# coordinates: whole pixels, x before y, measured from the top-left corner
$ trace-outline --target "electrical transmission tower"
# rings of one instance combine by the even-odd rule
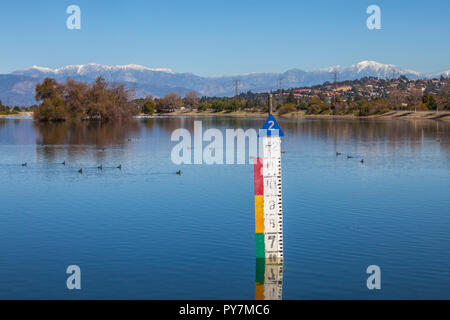
[[[236,79],[234,81],[233,79],[235,92],[235,96],[236,98],[239,94],[239,81],[240,80]]]
[[[278,81],[278,88],[280,91],[281,92],[283,88],[283,78],[279,78]]]

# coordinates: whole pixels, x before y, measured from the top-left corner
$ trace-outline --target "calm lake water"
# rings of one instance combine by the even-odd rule
[[[156,118],[119,125],[100,125],[38,124],[28,119],[0,119],[0,298],[114,299],[119,298],[155,299],[253,299],[255,295],[255,265],[253,169],[252,165],[174,165],[170,159],[172,131],[180,127],[192,128],[193,118]],[[280,124],[285,133],[282,158],[285,253],[282,294],[284,299],[450,299],[450,123],[428,121],[281,120]],[[265,119],[201,118],[204,128],[260,128]],[[66,287],[66,267],[73,264],[81,266],[82,289],[69,291]],[[366,286],[368,265],[380,265],[382,290],[369,291]],[[174,174],[181,168],[182,176]]]

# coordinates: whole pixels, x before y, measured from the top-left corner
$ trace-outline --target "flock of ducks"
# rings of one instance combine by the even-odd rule
[[[346,159],[350,159],[355,158],[353,156],[349,155],[345,156],[348,158]],[[336,156],[339,156],[343,154],[339,152],[336,152]],[[363,163],[364,163],[364,159],[361,159],[360,162]]]
[[[122,165],[120,164],[116,167],[115,168],[120,170],[122,169]],[[99,165],[96,169],[103,170],[103,166],[101,165]],[[78,173],[82,174],[83,172],[83,168],[78,169]],[[353,156],[349,155],[346,156],[347,159],[351,159],[354,158]],[[22,163],[22,167],[27,167],[27,162],[23,162],[25,163]],[[336,152],[336,156],[340,156],[343,154],[340,152]],[[175,173],[178,175],[181,175],[181,170],[179,170]],[[66,165],[66,161],[64,160],[61,164],[65,166]],[[360,161],[360,163],[364,163],[364,159],[363,157]],[[281,153],[285,154],[285,151],[283,151]]]
[[[120,170],[122,169],[122,165],[120,164],[114,169],[118,169]],[[96,169],[103,170],[103,165],[99,165]],[[81,174],[83,173],[83,168],[80,168],[77,172]],[[174,174],[180,175],[182,174],[181,170],[179,170]],[[22,165],[22,167],[27,167],[27,162],[23,162]],[[65,161],[61,162],[61,165],[65,166],[66,165],[66,161],[64,160]],[[128,138],[128,141],[132,141],[132,139],[130,138]],[[103,148],[100,150],[105,151],[105,149]],[[136,140],[139,140],[139,138],[136,138]]]
[[[116,167],[115,168],[120,170],[122,169],[122,165],[120,164]],[[83,172],[83,168],[80,168],[78,171],[78,173],[82,174]],[[102,170],[103,170],[103,166],[101,165],[97,167],[97,169]],[[61,164],[65,166],[66,164],[66,163],[64,160]]]
[[[122,165],[120,164],[116,167],[115,168],[120,170],[122,169]],[[83,168],[80,168],[77,172],[81,174],[83,173]],[[103,166],[101,165],[100,165],[96,168],[103,171]],[[27,162],[23,162],[25,163],[22,163],[22,167],[27,167]],[[179,170],[175,173],[178,175],[181,175],[181,170]],[[66,165],[66,161],[65,160],[60,164],[64,166]]]
[[[115,168],[120,170],[122,169],[122,165],[120,164],[116,167]],[[96,169],[103,170],[103,165],[99,165]],[[346,155],[347,159],[351,159],[354,158],[354,157],[350,155]],[[83,172],[83,168],[78,169],[78,173],[82,174]],[[25,163],[22,163],[22,167],[27,167],[27,162],[23,162]],[[336,152],[336,156],[340,156],[343,154],[340,152]],[[181,170],[179,170],[174,174],[181,175]],[[66,165],[66,161],[64,160],[64,161],[60,164],[64,166]],[[360,161],[360,163],[364,163],[365,160],[362,158]],[[281,153],[285,154],[285,151],[283,151]]]

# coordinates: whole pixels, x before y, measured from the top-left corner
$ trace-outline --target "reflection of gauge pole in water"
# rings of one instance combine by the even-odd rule
[[[266,299],[270,300],[281,299],[282,287],[283,237],[282,194],[281,163],[281,137],[285,135],[280,128],[273,115],[269,115],[261,131],[263,152],[263,158],[259,158],[255,159],[254,171],[255,189],[255,224],[256,256],[257,260],[256,269],[256,278],[255,299]]]

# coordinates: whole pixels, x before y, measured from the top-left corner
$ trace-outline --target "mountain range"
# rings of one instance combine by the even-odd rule
[[[123,83],[128,87],[136,87],[136,97],[144,97],[150,95],[160,97],[169,92],[173,91],[183,95],[192,90],[206,96],[233,96],[235,92],[235,80],[239,80],[237,89],[241,92],[251,91],[256,92],[265,92],[280,88],[287,88],[317,85],[328,81],[332,82],[336,73],[339,81],[346,80],[354,80],[367,77],[390,78],[403,75],[410,79],[424,79],[450,75],[450,70],[433,74],[427,74],[401,68],[395,65],[385,64],[374,61],[363,61],[347,67],[337,66],[311,71],[305,71],[298,69],[292,69],[282,73],[253,73],[230,76],[204,77],[189,73],[176,73],[170,69],[158,68],[154,69],[138,65],[109,66],[92,63],[81,65],[73,65],[55,69],[35,66],[7,74],[0,75],[0,100],[9,105],[18,105],[27,106],[35,104],[34,93],[35,85],[47,77],[54,78],[59,81],[64,81],[69,78],[79,81],[91,82],[100,75],[109,81]]]

